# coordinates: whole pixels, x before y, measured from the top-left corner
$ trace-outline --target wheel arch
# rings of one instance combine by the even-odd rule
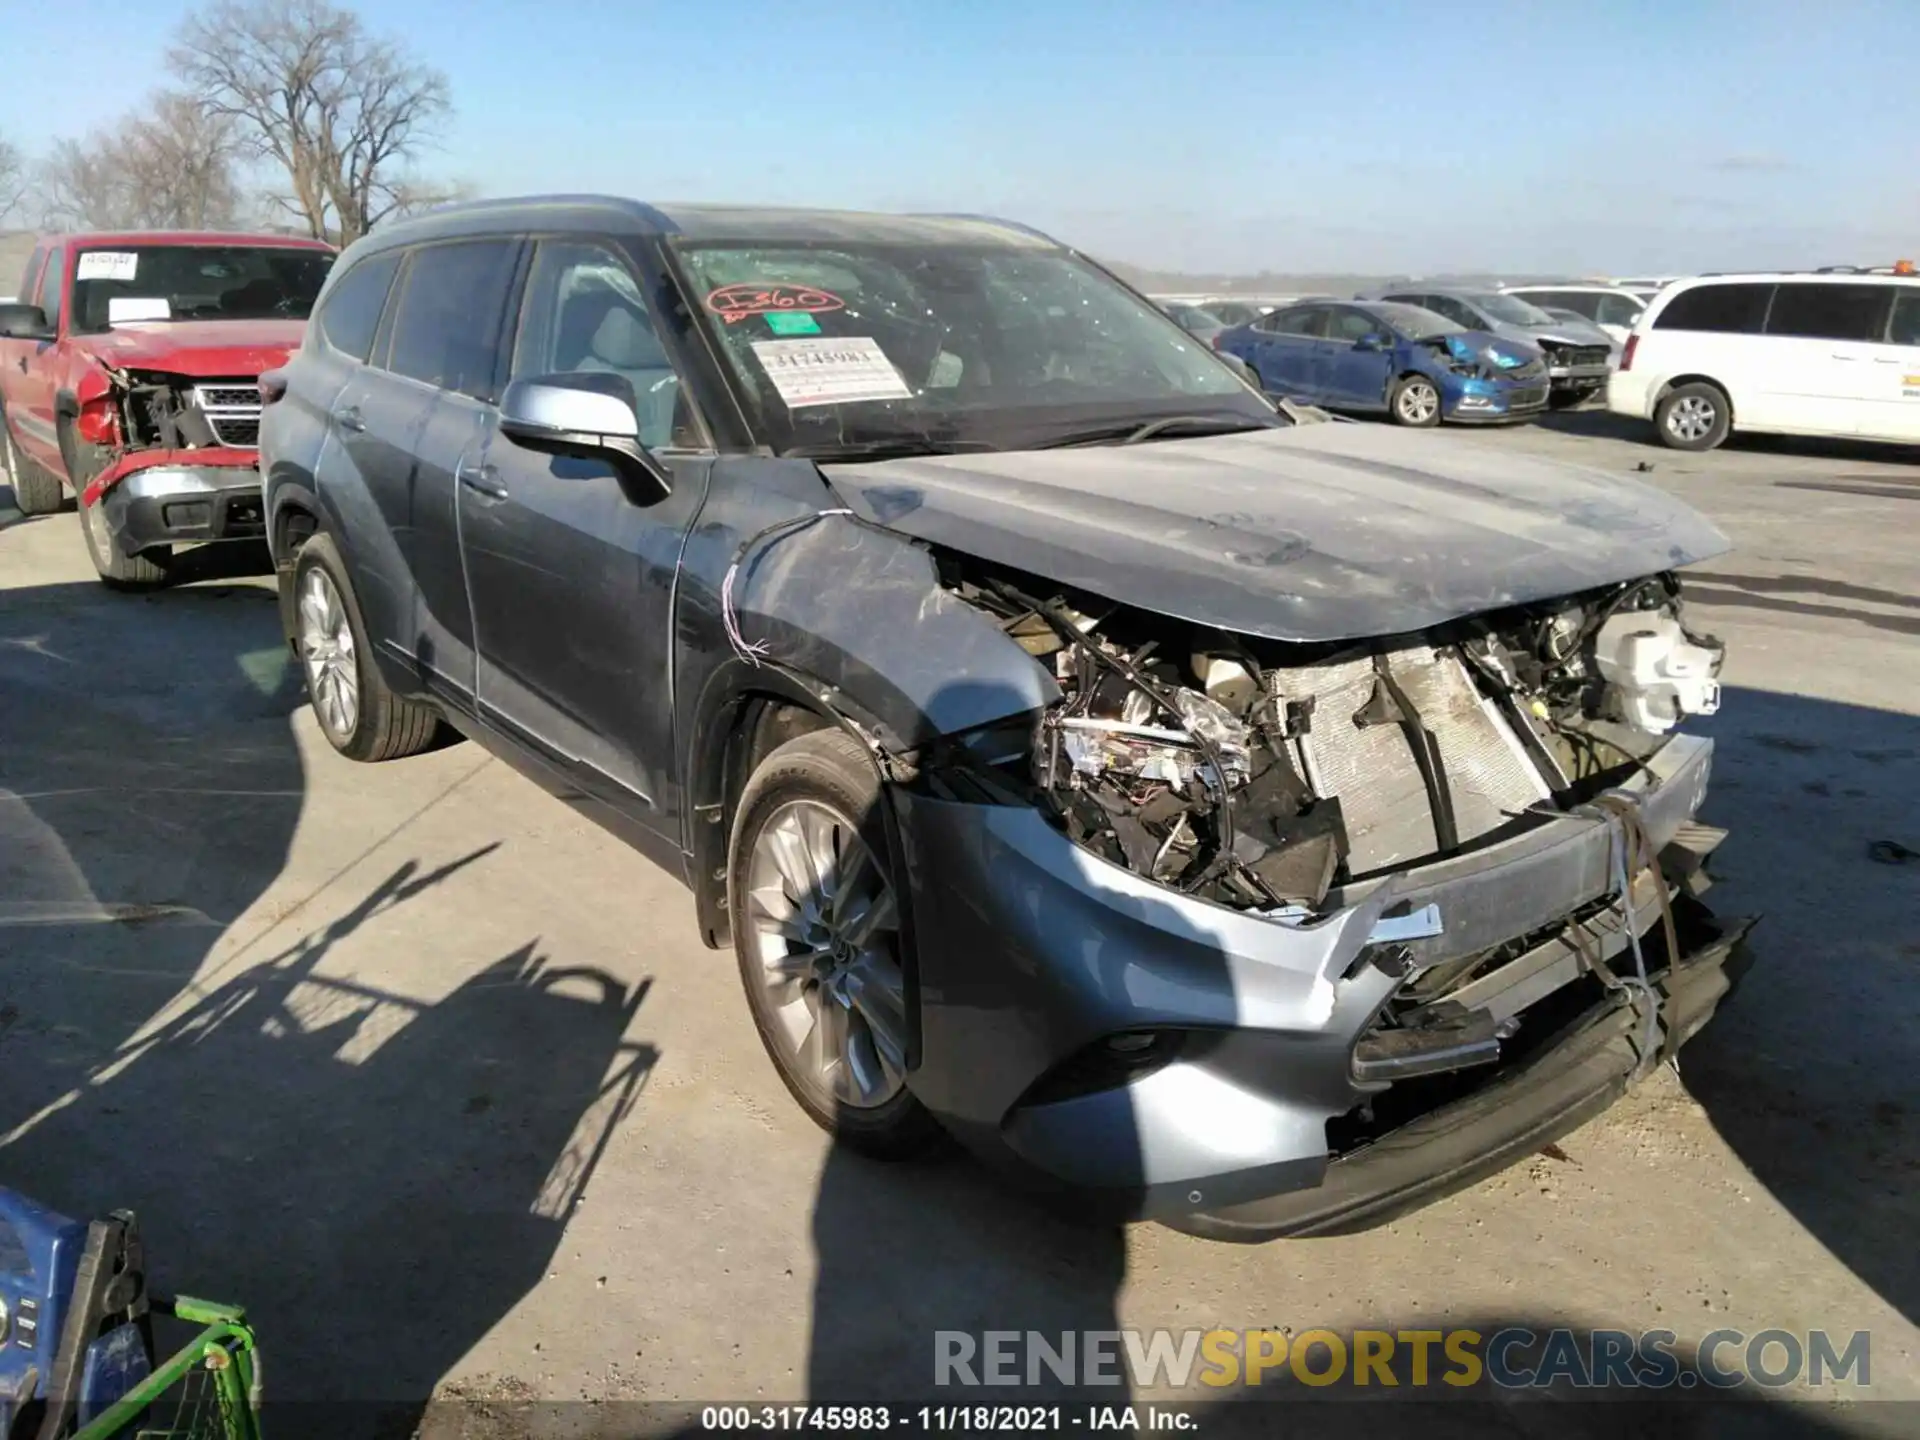
[[[728,859],[737,809],[748,780],[765,757],[788,740],[816,730],[838,728],[852,734],[871,755],[873,746],[872,732],[846,713],[844,703],[829,704],[826,688],[782,667],[741,665],[716,672],[705,687],[691,725],[686,780],[689,867],[699,931],[709,948],[723,948],[732,942],[728,894]],[[892,823],[888,826],[890,849],[896,845]],[[888,857],[897,866],[901,859],[897,853]]]
[[[1654,395],[1651,408],[1655,411],[1665,398],[1675,390],[1689,384],[1704,384],[1710,386],[1720,393],[1725,402],[1729,432],[1733,427],[1736,411],[1729,386],[1711,375],[1703,373],[1685,373],[1667,378],[1658,388]]]

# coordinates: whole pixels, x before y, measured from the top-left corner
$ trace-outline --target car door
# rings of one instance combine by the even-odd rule
[[[1333,308],[1322,345],[1323,354],[1320,393],[1325,404],[1343,408],[1371,409],[1384,407],[1394,365],[1393,334],[1385,322],[1356,307],[1344,306]],[[1359,348],[1370,336],[1378,342],[1376,348]]]
[[[1920,285],[1896,285],[1887,339],[1876,354],[1874,407],[1862,434],[1877,439],[1920,441]]]
[[[379,511],[379,528],[389,538],[398,564],[363,568],[372,585],[395,587],[372,598],[375,607],[393,618],[378,642],[445,702],[470,710],[476,686],[472,622],[460,552],[455,501],[456,475],[464,459],[477,459],[504,370],[507,315],[522,242],[498,237],[424,245],[409,253],[374,352],[376,363],[362,369],[334,402],[333,422],[347,461],[357,470],[364,492]]]
[[[55,406],[59,360],[69,342],[64,337],[62,311],[69,252],[64,246],[51,249],[29,301],[42,308],[50,325],[62,338],[51,341],[16,340],[4,342],[9,348],[8,362],[14,367],[7,386],[9,419],[16,439],[26,455],[57,474],[66,474],[58,443]]]
[[[1866,433],[1878,417],[1877,395],[1884,380],[1892,381],[1892,366],[1881,361],[1895,287],[1883,282],[1842,283],[1811,281],[1779,283],[1766,322],[1770,363],[1762,383],[1773,394],[1772,407],[1782,427],[1810,434],[1847,435]]]
[[[629,498],[613,465],[598,459],[560,457],[522,447],[490,423],[484,448],[460,474],[459,522],[478,653],[478,697],[482,719],[513,736],[617,814],[639,820],[679,850],[671,722],[672,596],[682,543],[701,502],[711,458],[680,379],[664,348],[634,258],[615,241],[563,235],[540,239],[533,250],[511,363],[512,378],[581,371],[619,375],[634,392],[642,442],[668,463],[676,481],[669,497],[644,507]]]
[[[1317,397],[1318,344],[1326,317],[1326,306],[1306,305],[1277,311],[1258,322],[1253,332],[1257,337],[1254,356],[1247,357],[1261,376],[1262,389],[1273,395],[1311,400]]]

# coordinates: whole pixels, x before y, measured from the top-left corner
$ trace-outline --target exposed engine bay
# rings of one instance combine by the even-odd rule
[[[1677,581],[1664,575],[1364,645],[1300,646],[1230,635],[1025,581],[986,576],[955,585],[1054,675],[1065,698],[1040,716],[1027,779],[1037,804],[1078,844],[1153,881],[1234,908],[1312,912],[1335,886],[1468,850],[1551,816],[1632,774],[1684,718],[1717,710],[1723,646],[1685,626]]]
[[[94,405],[101,408],[94,414],[83,410],[79,426],[81,437],[90,443],[131,450],[154,449],[173,451],[212,448],[254,449],[258,447],[261,403],[256,381],[245,378],[211,380],[152,371],[108,369],[115,388]]]

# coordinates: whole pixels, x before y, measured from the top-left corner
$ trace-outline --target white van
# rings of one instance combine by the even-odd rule
[[[1693,278],[1671,285],[1650,304],[1635,326],[1606,391],[1610,411],[1651,420],[1665,445],[1698,452],[1716,447],[1732,430],[1920,442],[1920,277],[1781,273]]]

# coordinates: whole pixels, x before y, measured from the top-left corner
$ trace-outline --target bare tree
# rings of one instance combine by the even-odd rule
[[[168,59],[175,72],[212,113],[231,119],[254,154],[283,168],[288,188],[278,202],[316,237],[349,243],[417,195],[422,187],[406,173],[410,161],[433,140],[450,107],[445,75],[415,60],[393,42],[370,36],[357,13],[323,0],[222,0],[185,21]]]
[[[57,142],[38,168],[36,188],[47,221],[87,228],[226,228],[237,223],[242,203],[235,173],[237,142],[233,123],[183,94],[163,93],[155,97],[146,111],[133,113],[109,129]]]
[[[20,205],[26,194],[26,169],[19,148],[0,135],[0,222],[6,221]]]

